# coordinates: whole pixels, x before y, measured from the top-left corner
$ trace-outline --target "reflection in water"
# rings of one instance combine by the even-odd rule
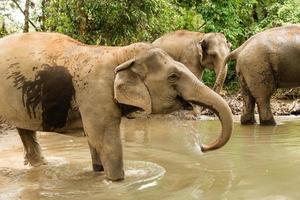
[[[124,120],[121,128],[124,145],[125,167],[126,179],[121,182],[113,182],[105,180],[102,173],[95,173],[91,171],[91,162],[86,139],[82,137],[73,137],[59,134],[39,133],[39,139],[48,164],[37,168],[23,166],[23,152],[21,143],[15,131],[11,131],[5,135],[0,135],[0,199],[104,199],[183,199],[280,199],[299,199],[299,191],[300,180],[298,176],[300,169],[300,129],[299,120],[289,121],[282,121],[281,125],[273,127],[235,125],[233,137],[225,147],[220,150],[202,154],[199,148],[199,144],[211,141],[216,138],[220,130],[219,121],[181,121],[161,119],[139,119],[135,120]]]

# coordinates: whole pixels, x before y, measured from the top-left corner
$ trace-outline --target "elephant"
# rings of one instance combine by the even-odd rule
[[[120,127],[121,117],[131,112],[141,109],[148,113],[166,113],[186,107],[190,107],[191,103],[206,105],[218,114],[222,127],[220,138],[209,144],[203,144],[201,147],[204,152],[220,148],[229,141],[232,131],[232,114],[226,102],[217,94],[203,84],[182,64],[174,60],[162,50],[148,43],[135,43],[127,46],[117,47],[86,45],[65,35],[57,33],[40,33],[26,33],[10,35],[0,39],[0,111],[1,121],[9,123],[16,127],[23,143],[25,156],[25,164],[36,166],[45,163],[36,136],[36,131],[42,131],[64,133],[68,131],[81,129],[86,134],[89,147],[94,171],[103,171],[107,179],[115,181],[124,179],[122,143],[120,137]]]
[[[226,37],[221,33],[209,33],[195,32],[184,30],[177,30],[177,31],[166,34],[154,41],[153,44],[167,52],[173,59],[182,63],[197,77],[202,81],[202,75],[205,68],[212,69],[214,70],[217,78],[213,88],[218,94],[221,91],[227,74],[227,65],[224,67],[223,63],[226,56],[230,53],[231,43],[227,41]]]
[[[270,99],[272,95],[277,88],[283,88],[300,87],[300,25],[287,25],[282,27],[272,28],[259,33],[251,37],[239,47],[233,51],[226,57],[225,62],[226,63],[231,60],[236,60],[236,71],[241,87],[241,91],[243,99],[243,112],[241,118],[241,124],[248,125],[256,124],[254,113],[255,103],[257,103],[258,108],[260,125],[276,125],[271,109],[270,103]]]

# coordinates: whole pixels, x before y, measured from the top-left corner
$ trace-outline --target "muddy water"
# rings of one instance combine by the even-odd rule
[[[220,129],[219,122],[214,120],[184,121],[157,119],[123,120],[122,127],[125,160],[126,180],[121,182],[115,183],[105,180],[102,174],[91,172],[90,156],[85,138],[50,133],[39,133],[39,138],[44,155],[48,161],[48,165],[36,168],[23,166],[22,146],[19,138],[15,131],[10,131],[0,137],[0,199],[20,199],[24,200],[47,199],[151,199],[214,199],[253,199],[273,200],[300,199],[300,118],[286,121],[280,119],[280,125],[275,127],[243,126],[236,122],[233,137],[226,147],[214,152],[203,154],[199,151],[199,142],[212,140]]]

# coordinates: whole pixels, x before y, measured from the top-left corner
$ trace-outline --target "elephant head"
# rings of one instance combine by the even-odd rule
[[[221,33],[208,33],[203,36],[203,38],[198,42],[197,46],[200,62],[201,65],[207,68],[213,68],[216,74],[216,81],[214,86],[214,90],[218,93],[219,93],[223,86],[224,82],[226,78],[227,70],[227,65],[224,65],[224,61],[227,55],[230,53],[231,43],[226,40],[225,36]]]
[[[153,49],[141,55],[120,65],[115,69],[116,75],[114,83],[114,96],[116,101],[122,105],[127,105],[127,107],[144,109],[143,110],[148,113],[168,113],[179,109],[191,103],[206,106],[213,110],[218,116],[221,122],[222,128],[220,137],[212,143],[207,145],[202,145],[202,151],[207,151],[219,148],[226,144],[230,137],[232,132],[232,128],[233,124],[231,110],[225,101],[216,93],[205,85],[191,72],[182,64],[174,60],[166,53],[162,50],[154,47]]]

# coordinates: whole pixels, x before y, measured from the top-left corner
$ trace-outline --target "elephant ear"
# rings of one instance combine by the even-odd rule
[[[143,81],[146,75],[147,71],[147,66],[140,64],[138,64],[132,59],[118,66],[115,70],[116,76],[114,82],[114,97],[117,102],[123,104],[134,106],[142,109],[147,113],[145,114],[150,114],[152,109],[151,104],[151,99],[148,90]]]
[[[203,60],[203,55],[207,50],[208,46],[207,42],[203,39],[201,41],[197,43],[197,47],[200,61],[202,64]]]

